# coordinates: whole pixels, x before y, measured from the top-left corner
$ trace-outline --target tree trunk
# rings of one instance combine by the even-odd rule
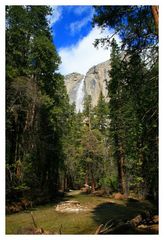
[[[88,174],[86,174],[85,179],[85,185],[88,185]]]
[[[125,193],[126,191],[125,175],[124,170],[124,161],[123,157],[120,156],[119,160],[118,158],[118,176],[119,186],[119,190],[121,193]]]
[[[127,191],[126,186],[126,177],[125,168],[125,164],[124,153],[123,148],[121,145],[120,154],[120,171],[121,183],[122,193],[126,193],[127,192],[126,189]]]
[[[151,10],[153,17],[156,31],[157,36],[158,35],[159,23],[159,6],[151,6]]]
[[[65,175],[64,180],[64,191],[67,191],[68,187],[67,175]]]
[[[119,140],[118,136],[115,136],[115,145],[117,150],[116,153],[117,164],[118,174],[118,191],[122,193],[123,195],[126,191],[126,187],[125,174],[125,170],[124,155],[123,148],[121,143],[119,143]]]
[[[85,185],[88,185],[88,172],[87,170],[85,177]]]
[[[92,169],[91,171],[91,175],[92,181],[91,185],[92,191],[93,193],[95,190],[95,181]]]
[[[59,186],[60,184],[59,189],[61,189],[64,193],[65,189],[65,174],[63,174],[65,173],[61,174],[60,179],[59,183],[60,181]]]

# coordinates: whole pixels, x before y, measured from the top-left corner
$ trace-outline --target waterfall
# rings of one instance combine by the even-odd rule
[[[82,112],[83,110],[83,102],[85,93],[84,92],[84,77],[80,82],[77,90],[75,104],[76,102],[76,112]]]

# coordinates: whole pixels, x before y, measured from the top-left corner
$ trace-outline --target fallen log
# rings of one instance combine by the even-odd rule
[[[95,234],[99,234],[104,226],[102,223],[100,226],[99,225],[96,231]]]
[[[112,223],[111,226],[105,226],[107,227],[103,226],[102,228],[101,224],[96,231],[95,235],[96,234],[112,234],[119,233],[123,233],[130,229],[131,227],[132,226],[128,223],[120,222],[116,222],[118,223]],[[101,225],[101,229],[100,227]]]
[[[140,215],[142,214],[138,215],[132,219],[130,221],[130,225],[134,228],[138,226],[141,222],[143,219],[142,215]]]
[[[115,220],[111,219],[104,225],[102,224],[96,229],[95,234],[123,234],[129,232],[129,231],[133,233],[158,233],[158,224],[153,223],[156,221],[157,223],[157,216],[153,217],[150,218],[150,212],[146,213],[147,217],[145,220],[145,213],[143,217],[141,213],[129,221],[119,220]],[[142,224],[144,223],[142,222],[147,222],[147,224],[148,224],[148,220],[150,223],[149,225]],[[150,220],[152,219],[156,219],[154,221]]]

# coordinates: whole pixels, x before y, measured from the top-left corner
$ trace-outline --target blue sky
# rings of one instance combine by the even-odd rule
[[[110,57],[110,49],[106,50],[102,48],[96,49],[93,45],[95,39],[112,35],[107,29],[102,32],[97,26],[93,28],[91,23],[94,12],[92,6],[79,6],[51,6],[53,10],[53,14],[48,19],[50,23],[52,30],[53,37],[53,41],[61,58],[62,63],[59,68],[60,72],[65,75],[74,72],[78,72],[84,74],[93,66],[98,64],[109,59]]]
[[[92,28],[91,24],[91,20],[94,12],[93,8],[90,6],[59,6],[57,7],[53,7],[55,16],[58,14],[58,20],[56,19],[55,23],[52,23],[53,37],[53,41],[58,50],[60,47],[67,47],[71,45],[76,43],[90,32]]]

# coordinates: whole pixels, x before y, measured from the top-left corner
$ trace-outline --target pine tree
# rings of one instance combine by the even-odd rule
[[[67,110],[69,105],[63,78],[60,74],[56,73],[60,62],[60,59],[52,42],[52,38],[46,17],[52,10],[46,6],[8,6],[6,9],[6,20],[7,24],[6,33],[6,70],[7,104],[7,120],[6,124],[7,140],[7,197],[12,197],[17,195],[19,189],[20,195],[25,194],[25,189],[31,190],[31,196],[35,198],[34,195],[42,192],[52,197],[58,189],[59,171],[63,164],[63,152],[62,139],[67,127]]]
[[[80,113],[75,113],[75,106],[70,106],[67,110],[69,109],[68,121],[68,125],[67,132],[66,131],[63,140],[62,138],[63,143],[64,155],[64,163],[62,171],[63,176],[61,180],[63,188],[63,189],[67,189],[69,188],[73,189],[78,187],[79,188],[83,186],[84,172],[82,166],[80,165],[81,153],[81,139],[83,132],[83,123],[82,114]]]
[[[124,141],[124,135],[122,109],[122,105],[124,104],[124,100],[122,97],[122,86],[123,88],[122,79],[122,70],[121,59],[119,49],[117,44],[115,40],[113,39],[112,43],[111,60],[111,66],[110,77],[111,79],[108,86],[109,97],[110,99],[109,105],[110,113],[109,117],[110,119],[110,133],[112,140],[112,147],[114,159],[115,159],[117,163],[118,173],[118,190],[123,193],[127,192],[126,191],[125,178],[125,162]]]
[[[118,34],[122,40],[122,48],[129,49],[141,52],[143,49],[153,47],[154,44],[158,42],[158,33],[156,29],[158,28],[158,12],[156,15],[157,17],[155,21],[154,15],[152,9],[158,9],[157,6],[143,6],[95,6],[95,14],[93,20],[93,24],[104,28],[110,28],[114,31],[113,35]],[[96,40],[95,44],[97,45],[99,42],[108,46],[113,38],[107,37],[107,38]]]
[[[147,68],[143,61],[139,55],[135,53],[129,55],[127,74],[127,83],[126,94],[129,94],[133,116],[129,116],[126,121],[132,119],[129,125],[130,135],[126,135],[128,140],[126,145],[128,154],[128,159],[134,159],[130,166],[133,168],[134,176],[134,184],[138,185],[140,193],[146,197],[152,197],[154,193],[157,197],[157,180],[158,172],[157,174],[158,164],[158,146],[157,142],[158,130],[158,90],[158,73],[155,71],[153,77],[150,77],[151,73],[151,70]],[[152,155],[152,147],[155,154]],[[133,152],[129,150],[133,148]]]
[[[114,34],[118,34],[122,40],[121,45],[121,49],[123,49],[120,69],[117,64],[113,65],[110,74],[111,78],[115,77],[114,82],[109,83],[109,97],[111,94],[110,105],[111,133],[118,133],[110,138],[118,140],[112,143],[118,146],[121,140],[121,145],[118,149],[122,151],[123,158],[126,159],[126,176],[131,185],[129,189],[134,189],[139,193],[145,197],[149,197],[158,198],[158,6],[95,6],[96,11],[93,19],[93,23],[104,28],[108,28],[113,30]],[[95,46],[99,43],[105,44],[108,48],[111,44],[112,35],[110,38],[95,40]],[[128,190],[128,183],[126,187]],[[114,152],[118,154],[119,152]]]
[[[109,111],[108,104],[105,100],[104,95],[103,97],[102,91],[100,94],[98,103],[94,110],[95,111],[94,116],[94,122],[93,120],[94,127],[99,129],[101,133],[105,136],[107,134],[107,130],[109,126]]]

